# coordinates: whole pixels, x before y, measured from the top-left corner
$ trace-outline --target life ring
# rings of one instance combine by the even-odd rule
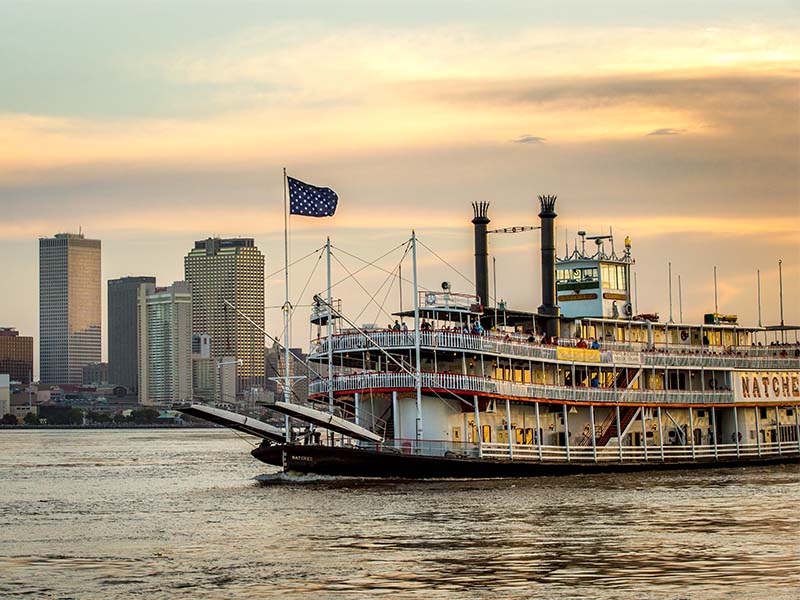
[[[688,339],[689,335],[690,334],[686,331],[681,331],[680,338],[681,336],[681,340],[685,341]]]

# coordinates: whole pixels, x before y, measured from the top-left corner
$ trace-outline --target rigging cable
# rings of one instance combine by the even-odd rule
[[[438,259],[467,281],[469,283],[474,286],[475,282],[471,280],[452,265],[440,256],[423,242],[418,238],[417,239],[418,242]]]

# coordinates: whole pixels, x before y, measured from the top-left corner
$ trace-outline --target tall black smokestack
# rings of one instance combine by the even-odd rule
[[[560,322],[559,318],[560,310],[556,303],[555,270],[555,230],[554,223],[556,216],[554,209],[557,196],[553,195],[539,195],[541,210],[539,215],[541,222],[541,254],[542,304],[539,308],[539,313],[547,316],[545,328],[547,335],[558,337],[560,333]]]
[[[481,304],[485,306],[489,305],[488,290],[488,256],[487,233],[487,226],[490,222],[488,215],[489,202],[473,202],[474,217],[472,221],[474,228],[475,270],[476,294],[480,299]]]

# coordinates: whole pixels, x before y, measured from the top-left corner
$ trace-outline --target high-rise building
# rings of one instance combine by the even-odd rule
[[[108,368],[108,363],[104,362],[92,363],[83,367],[82,372],[82,384],[85,386],[92,386],[105,385],[109,383]]]
[[[157,287],[152,284],[140,284],[138,296],[139,398],[140,404],[187,402],[192,401],[192,335],[191,331],[192,315],[191,293],[189,285],[184,282],[176,282],[170,287]]]
[[[101,240],[86,239],[83,234],[62,233],[50,238],[39,238],[40,346],[40,381],[45,384],[81,384],[83,366],[101,361]]]
[[[155,284],[155,277],[145,276],[125,277],[108,281],[107,294],[108,324],[108,378],[110,383],[124,386],[132,393],[138,393],[138,352],[137,307],[139,286],[146,283]]]
[[[33,337],[19,336],[17,329],[6,327],[0,327],[0,373],[9,375],[11,380],[26,384],[31,382],[33,370]]]
[[[304,366],[307,356],[301,348],[290,348],[289,370],[290,382],[290,401],[297,403],[306,403],[308,398],[308,392],[309,370]],[[264,389],[273,393],[276,399],[280,401],[284,400],[284,379],[280,379],[285,376],[285,354],[283,348],[276,343],[266,351],[265,364],[267,381]]]
[[[231,405],[236,402],[236,359],[232,356],[211,358],[211,336],[195,334],[192,337],[192,353],[193,391],[195,400]]]
[[[232,356],[241,363],[236,367],[239,391],[255,382],[262,383],[264,374],[264,258],[251,238],[221,239],[216,237],[195,242],[194,247],[185,258],[185,278],[192,288],[192,333],[210,335],[212,358]]]

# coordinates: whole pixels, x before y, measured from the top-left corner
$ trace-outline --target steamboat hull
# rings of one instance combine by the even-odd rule
[[[366,449],[284,444],[259,447],[250,452],[255,458],[265,463],[283,468],[287,472],[333,476],[382,478],[386,479],[509,478],[663,470],[710,468],[727,468],[758,465],[800,464],[800,454],[796,452],[779,456],[757,457],[734,457],[709,460],[685,460],[663,461],[658,460],[591,463],[581,462],[542,462],[530,460],[503,460],[415,455],[370,450]]]

